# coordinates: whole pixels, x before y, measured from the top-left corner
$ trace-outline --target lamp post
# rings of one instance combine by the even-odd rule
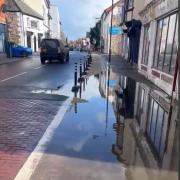
[[[106,125],[105,132],[105,136],[107,136],[107,131],[108,121],[109,105],[109,89],[110,83],[109,85],[110,77],[110,65],[112,53],[112,33],[113,17],[113,12],[114,4],[114,0],[112,0],[112,4],[111,17],[110,32],[110,39],[109,52],[109,56],[107,70],[107,95],[106,110]]]
[[[113,12],[114,4],[114,0],[112,0],[112,4],[111,17],[110,31],[110,38],[109,51],[109,64],[111,62],[112,48],[112,33],[113,19]]]

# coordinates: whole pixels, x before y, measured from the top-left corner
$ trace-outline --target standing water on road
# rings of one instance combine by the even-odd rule
[[[33,175],[31,178],[32,180],[47,179],[63,180],[72,179],[78,180],[80,179],[107,180],[111,179],[115,180],[119,179],[126,180],[143,178],[144,180],[149,179],[153,176],[159,179],[164,177],[153,167],[148,167],[146,160],[143,156],[144,155],[135,136],[135,131],[132,126],[134,111],[135,97],[136,81],[124,76],[117,77],[113,72],[103,71],[98,74],[86,77],[84,82],[80,86],[79,92],[74,94],[70,91],[73,84],[71,81],[57,90],[44,90],[35,91],[32,93],[43,93],[70,96],[71,101],[71,105],[64,116],[62,121],[54,133],[52,139],[46,148],[45,153]]]

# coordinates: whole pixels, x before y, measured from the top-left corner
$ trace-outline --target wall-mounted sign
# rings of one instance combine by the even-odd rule
[[[109,35],[111,33],[113,35],[118,35],[122,34],[122,31],[120,27],[118,26],[113,26],[111,31],[111,28],[109,28]]]

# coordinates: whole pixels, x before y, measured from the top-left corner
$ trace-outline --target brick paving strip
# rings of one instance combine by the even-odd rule
[[[15,99],[0,99],[0,180],[13,180],[25,162],[38,143],[41,138],[49,125],[52,121],[56,115],[62,102],[58,101],[37,100]]]
[[[48,127],[46,131],[40,140],[38,144],[25,163],[17,175],[14,180],[29,180],[34,172],[39,163],[41,159],[44,154],[44,152],[46,149],[47,144],[51,141],[53,134],[56,129],[62,121],[65,114],[69,107],[71,101],[70,98],[64,102],[60,108],[57,114],[54,119]]]

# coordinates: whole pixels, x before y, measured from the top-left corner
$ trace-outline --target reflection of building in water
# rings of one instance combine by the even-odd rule
[[[107,71],[102,71],[99,78],[99,89],[101,96],[105,98],[109,97],[109,102],[113,103],[114,101],[114,88],[116,85],[117,80],[118,78],[116,74],[111,71],[109,76],[108,73],[108,69],[105,70]],[[108,88],[108,85],[108,81],[111,82],[113,81],[114,82],[111,86],[111,83],[110,83]]]
[[[177,110],[174,105],[172,120],[168,123],[168,114],[170,106],[170,101],[167,95],[162,91],[153,89],[141,83],[137,83],[133,80],[129,78],[121,76],[119,79],[118,85],[116,85],[115,96],[115,101],[113,102],[113,106],[116,116],[116,123],[114,123],[113,127],[116,133],[116,143],[112,147],[112,151],[116,156],[119,161],[128,165],[133,166],[140,166],[144,167],[144,164],[151,169],[152,168],[157,170],[153,177],[159,176],[161,180],[165,172],[161,173],[160,169],[163,168],[168,175],[170,175],[172,171],[177,170],[177,140],[176,135],[177,131],[175,121],[176,116],[177,118]]]
[[[129,78],[122,76],[120,76],[118,81],[117,84],[115,92],[115,101],[113,104],[113,108],[115,112],[116,117],[116,121],[113,126],[114,129],[116,133],[116,143],[112,145],[112,152],[116,155],[118,160],[128,165],[133,165],[135,160],[135,152],[137,147],[134,136],[130,127],[130,123],[131,123],[128,118],[133,118],[134,103],[135,93],[135,88],[136,82],[133,80]]]
[[[126,118],[133,118],[134,116],[134,102],[135,98],[136,84],[135,80],[132,79],[124,76],[120,76],[116,87],[115,94],[116,99],[115,104],[117,113],[119,112]],[[121,108],[120,106],[121,103]]]
[[[142,84],[137,83],[136,100],[135,115],[138,125],[139,129],[137,131],[144,133],[147,139],[154,156],[157,160],[157,164],[162,167],[175,170],[177,167],[177,140],[175,136],[177,129],[175,120],[178,112],[177,107],[174,102],[174,104],[172,117],[170,119],[169,116],[170,104],[170,100],[168,95],[161,91],[154,90]]]
[[[118,160],[127,164],[133,165],[136,158],[134,157],[135,152],[137,152],[137,148],[140,149],[140,155],[145,163],[145,165],[151,169],[156,169],[159,173],[162,167],[167,172],[176,172],[177,168],[177,140],[176,136],[177,132],[176,119],[178,111],[177,109],[178,107],[175,101],[173,103],[173,111],[172,116],[173,117],[169,118],[170,102],[169,96],[164,92],[158,89],[151,85],[147,85],[137,82],[130,78],[123,76],[118,77],[111,72],[110,79],[116,80],[116,85],[109,90],[113,93],[114,98],[111,102],[117,119],[113,127],[116,132],[116,142],[112,148],[113,153],[116,155]],[[107,97],[107,79],[106,72],[102,72],[100,78],[100,84],[99,88],[102,96]],[[141,167],[144,167],[143,163]]]

